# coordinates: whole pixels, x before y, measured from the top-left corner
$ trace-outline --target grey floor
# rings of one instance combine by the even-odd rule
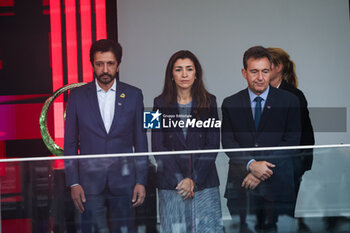
[[[297,220],[286,216],[280,216],[277,224],[278,226],[277,232],[280,233],[350,233],[350,218],[348,217],[317,218],[305,218],[304,221],[310,229],[310,232],[304,232],[298,231],[298,224]],[[236,217],[231,220],[223,220],[224,225],[225,233],[239,233],[239,219],[240,218]],[[255,221],[255,216],[251,215],[247,216],[247,221],[250,231],[249,233],[257,233],[254,229]],[[138,233],[158,233],[154,232],[147,231],[145,226],[139,226],[137,232]],[[159,233],[159,222],[157,228]]]
[[[304,221],[308,226],[313,233],[325,233],[331,232],[338,233],[336,232],[343,233],[350,233],[350,218],[341,217],[335,218],[318,218],[305,218]],[[278,232],[281,233],[298,233],[298,224],[297,220],[287,216],[280,216],[277,224]],[[239,219],[238,217],[231,220],[224,220],[225,233],[239,232]],[[248,226],[252,233],[255,233],[254,226],[256,222],[255,220],[255,216],[249,215],[247,219]]]

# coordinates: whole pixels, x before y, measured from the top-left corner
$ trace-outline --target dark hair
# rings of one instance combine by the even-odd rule
[[[250,58],[256,59],[265,58],[265,57],[270,61],[270,67],[272,63],[272,59],[270,54],[267,49],[261,46],[254,46],[245,51],[243,58],[243,63],[244,69],[247,69],[247,65],[248,61]]]
[[[291,60],[289,55],[287,52],[280,48],[268,48],[268,50],[271,56],[273,61],[272,61],[275,66],[281,64],[283,68],[282,73],[282,78],[287,81],[287,83],[291,84],[292,86],[297,87],[298,85],[298,81],[297,76],[295,70],[295,65],[293,61]]]
[[[95,42],[91,45],[90,52],[90,61],[93,65],[94,59],[94,57],[97,52],[107,52],[109,51],[113,53],[118,63],[118,66],[121,62],[122,54],[122,48],[120,44],[112,40],[106,39],[102,39]]]
[[[196,78],[191,89],[191,93],[192,99],[196,101],[197,107],[197,112],[204,109],[209,109],[210,105],[210,98],[211,94],[207,91],[204,85],[203,79],[202,68],[196,56],[191,52],[187,50],[182,50],[173,54],[170,58],[168,62],[165,74],[165,78],[163,90],[160,96],[165,100],[165,103],[169,106],[177,103],[177,93],[176,84],[173,79],[173,70],[175,62],[179,59],[184,59],[188,58],[194,63],[196,74]]]

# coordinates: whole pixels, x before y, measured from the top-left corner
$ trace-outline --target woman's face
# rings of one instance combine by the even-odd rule
[[[282,73],[283,65],[281,64],[276,65],[272,63],[270,73],[270,82],[273,81],[278,80],[276,79],[281,79],[282,77]]]
[[[184,58],[186,59],[179,59],[174,63],[173,70],[172,72],[174,81],[177,89],[184,89],[182,90],[188,89],[190,90],[195,80],[196,72],[194,64],[192,60],[188,58]]]

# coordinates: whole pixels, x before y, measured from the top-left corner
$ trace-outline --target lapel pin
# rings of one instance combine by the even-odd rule
[[[121,98],[125,98],[125,94],[123,92],[120,96]]]
[[[267,109],[271,109],[271,106],[267,106]]]

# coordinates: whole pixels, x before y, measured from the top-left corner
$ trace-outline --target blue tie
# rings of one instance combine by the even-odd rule
[[[256,102],[255,111],[255,126],[257,131],[258,129],[258,128],[261,116],[261,112],[262,108],[261,106],[261,102],[263,99],[264,98],[258,96],[253,100]]]

